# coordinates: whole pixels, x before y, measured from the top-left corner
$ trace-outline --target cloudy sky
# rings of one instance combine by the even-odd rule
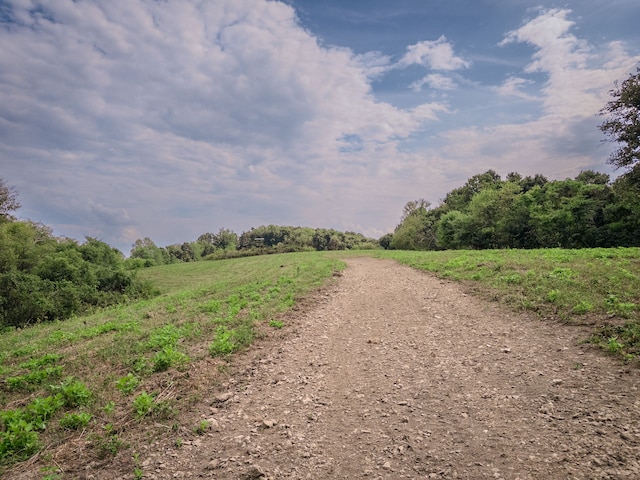
[[[634,73],[640,61],[640,8],[636,0],[395,0],[165,0],[0,0],[0,176],[17,189],[22,206],[18,216],[47,223],[58,234],[78,239],[94,235],[127,253],[135,239],[149,236],[160,246],[196,239],[200,234],[228,227],[238,233],[263,224],[294,225],[354,230],[376,238],[396,227],[406,201],[424,197],[434,204],[471,176],[491,168],[503,176],[512,171],[556,178],[572,177],[585,168],[611,173],[605,162],[612,147],[601,142],[598,112],[608,100],[613,83]]]

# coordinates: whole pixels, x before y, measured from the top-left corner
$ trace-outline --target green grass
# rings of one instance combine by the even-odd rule
[[[189,394],[177,395],[189,366],[194,363],[220,356],[226,363],[232,354],[249,346],[262,331],[274,331],[269,325],[308,293],[324,284],[344,263],[333,256],[318,251],[161,266],[140,271],[139,275],[153,282],[162,291],[158,297],[102,310],[90,315],[55,323],[39,324],[28,328],[2,331],[0,340],[0,475],[15,462],[27,459],[45,445],[63,444],[74,431],[87,429],[98,456],[113,455],[129,444],[123,436],[129,430],[120,428],[134,418],[150,425],[173,417],[174,408],[181,408],[172,397],[189,398]]]
[[[377,256],[395,259],[412,267],[435,273],[439,277],[464,282],[477,292],[517,310],[533,311],[543,317],[557,320],[570,324],[592,324],[596,330],[590,341],[600,344],[607,350],[628,359],[636,357],[640,352],[640,248],[614,248],[573,250],[561,249],[460,251],[425,252],[393,251],[376,252]]]

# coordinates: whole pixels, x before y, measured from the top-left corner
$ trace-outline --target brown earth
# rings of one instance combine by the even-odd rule
[[[206,384],[207,369],[190,372],[199,401],[182,421],[195,426],[201,420],[208,421],[209,429],[203,435],[181,430],[138,448],[143,478],[281,479],[640,479],[640,372],[581,343],[586,331],[507,311],[501,306],[465,294],[461,286],[383,259],[360,258],[348,260],[348,267],[316,305],[287,321],[283,338],[265,339],[233,362],[222,384]],[[109,464],[60,465],[71,478],[96,479],[133,478],[133,463],[121,457]],[[15,478],[31,478],[27,472],[14,471]]]

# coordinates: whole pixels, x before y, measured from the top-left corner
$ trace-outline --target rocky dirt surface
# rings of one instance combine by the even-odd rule
[[[231,365],[234,370],[221,385],[205,390],[194,418],[208,421],[208,432],[185,439],[179,447],[170,438],[144,446],[139,455],[144,478],[164,479],[199,478],[228,479],[621,479],[640,479],[640,372],[580,343],[586,332],[507,311],[499,305],[465,294],[461,286],[386,260],[359,258],[348,260],[348,268],[315,306],[307,310],[286,327],[291,333],[279,341],[263,341]],[[84,478],[116,478],[113,471],[88,470]]]

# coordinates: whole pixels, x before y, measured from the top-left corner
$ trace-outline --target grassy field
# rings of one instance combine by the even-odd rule
[[[223,369],[234,352],[247,348],[259,333],[287,328],[284,314],[300,299],[324,283],[345,266],[342,259],[355,254],[390,258],[448,279],[464,282],[470,289],[509,308],[536,312],[539,316],[569,324],[593,325],[592,341],[626,361],[636,361],[640,348],[640,249],[621,249],[410,252],[400,251],[331,252],[310,252],[171,265],[143,270],[139,274],[153,281],[162,294],[155,298],[99,311],[92,315],[16,330],[4,330],[0,335],[0,475],[17,462],[37,456],[44,480],[60,479],[57,467],[47,459],[50,451],[81,436],[96,457],[112,457],[127,449],[135,459],[136,445],[130,432],[158,425],[171,432],[179,431],[178,414],[199,400],[186,387],[190,370],[204,360]],[[142,474],[135,462],[131,467],[134,474]],[[207,427],[198,424],[193,431]]]
[[[24,329],[2,331],[0,339],[0,473],[10,465],[38,454],[46,457],[46,451],[81,434],[89,440],[97,456],[114,456],[128,444],[121,433],[124,425],[151,420],[171,425],[177,413],[190,400],[176,401],[175,391],[180,389],[179,380],[191,365],[208,358],[224,358],[250,345],[259,330],[286,328],[282,314],[293,306],[296,301],[327,281],[334,272],[344,268],[344,262],[320,253],[256,256],[240,259],[170,265],[141,271],[141,275],[152,280],[161,291],[161,295],[153,299],[103,310],[91,315],[56,323],[41,324]],[[56,473],[45,474],[43,478],[54,480]],[[170,381],[166,381],[167,372],[174,372]],[[171,385],[169,391],[160,385]],[[164,383],[157,378],[164,376]]]

